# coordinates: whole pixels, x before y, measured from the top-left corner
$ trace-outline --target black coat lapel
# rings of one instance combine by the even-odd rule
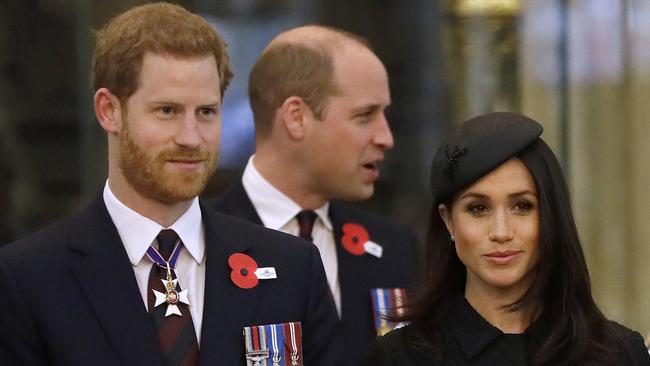
[[[331,202],[330,206],[329,215],[332,222],[334,235],[336,244],[337,258],[341,288],[342,314],[343,319],[352,316],[356,317],[360,312],[370,312],[370,294],[368,288],[366,275],[362,268],[364,268],[364,263],[369,260],[368,255],[357,256],[350,253],[343,247],[341,240],[343,236],[342,226],[347,223],[361,223],[348,215],[346,211],[336,204],[336,202]],[[355,322],[344,322],[348,324],[355,324]],[[367,296],[363,293],[367,291]]]
[[[203,219],[205,228],[206,252],[206,271],[204,308],[200,352],[202,365],[238,365],[243,363],[244,359],[243,334],[243,326],[253,325],[254,316],[259,305],[259,289],[242,289],[236,286],[230,279],[231,270],[227,262],[230,255],[236,253],[247,253],[251,247],[250,243],[238,242],[231,228],[223,219],[222,215],[202,206]]]
[[[262,221],[254,207],[242,184],[241,176],[222,196],[214,200],[208,202],[207,205],[212,208],[232,216],[238,217],[247,221],[263,226]]]
[[[70,248],[82,254],[74,270],[80,286],[104,329],[107,337],[125,364],[161,365],[161,358],[154,329],[141,296],[132,267],[118,233],[100,196],[80,215],[81,221],[76,231],[72,233]]]

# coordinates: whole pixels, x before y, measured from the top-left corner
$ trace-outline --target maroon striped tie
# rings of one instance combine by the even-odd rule
[[[312,234],[313,227],[317,214],[313,211],[304,210],[299,212],[296,216],[299,226],[299,237],[308,241],[313,241]]]
[[[148,308],[158,334],[159,342],[165,366],[197,366],[199,353],[195,330],[188,305],[180,302],[176,304],[183,316],[171,314],[166,317],[165,313],[169,304],[164,303],[155,308],[155,296],[153,290],[163,293],[167,292],[161,279],[167,279],[167,270],[154,263],[149,276]],[[161,230],[157,238],[159,252],[164,259],[168,260],[175,245],[181,241],[178,236],[172,229]],[[176,290],[180,292],[180,286],[177,282]],[[176,278],[174,270],[171,277]]]

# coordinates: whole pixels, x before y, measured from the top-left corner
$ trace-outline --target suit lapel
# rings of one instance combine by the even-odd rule
[[[358,287],[359,279],[353,276],[346,277],[346,274],[353,274],[359,272],[352,267],[359,265],[359,261],[346,251],[341,242],[343,236],[343,232],[342,228],[344,224],[351,221],[343,211],[339,209],[335,202],[330,202],[330,208],[329,215],[332,222],[334,237],[336,244],[336,257],[339,268],[339,282],[341,285],[341,314],[344,319],[354,313],[354,304],[351,300],[359,296]],[[344,324],[349,324],[353,322],[344,322]]]
[[[240,289],[230,279],[231,270],[227,262],[230,254],[250,252],[251,244],[239,242],[229,226],[224,222],[220,214],[202,207],[206,238],[206,270],[204,308],[201,342],[201,364],[214,364],[217,360],[219,364],[230,365],[240,364],[243,360],[244,355],[243,346],[242,326],[252,325],[259,301],[259,289]]]
[[[107,337],[125,364],[161,365],[161,358],[154,329],[139,291],[132,267],[122,243],[100,195],[82,215],[82,223],[71,239],[71,249],[83,254],[73,271],[83,292],[105,331]]]

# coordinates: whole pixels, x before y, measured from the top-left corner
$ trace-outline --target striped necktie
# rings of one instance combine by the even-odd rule
[[[171,279],[176,280],[176,275],[174,269],[179,253],[183,245],[178,236],[172,229],[161,230],[157,238],[159,258],[150,248],[148,252],[154,255],[149,257],[154,261],[149,277],[148,306],[149,312],[158,334],[158,338],[165,366],[194,366],[198,365],[199,350],[194,326],[188,305],[179,300],[178,294],[182,292],[178,281],[173,292],[166,288],[162,281],[168,279],[168,273],[167,264],[169,264]],[[167,301],[156,306],[156,297],[166,293]],[[179,310],[181,315],[169,312],[168,307]]]

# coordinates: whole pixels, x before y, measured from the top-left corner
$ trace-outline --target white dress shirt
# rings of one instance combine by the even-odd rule
[[[153,262],[144,254],[162,229],[173,229],[182,241],[185,248],[180,253],[175,272],[179,282],[181,289],[188,289],[189,306],[198,342],[200,343],[200,333],[202,321],[205,277],[205,238],[201,212],[197,198],[194,199],[189,209],[169,227],[165,228],[150,219],[139,214],[119,201],[112,192],[107,181],[103,193],[103,198],[108,211],[117,230],[131,262],[142,298],[145,307],[148,307],[147,295],[149,290],[149,275]]]
[[[263,177],[255,167],[253,162],[254,154],[249,160],[243,174],[242,181],[243,186],[265,227],[298,236],[299,226],[295,216],[302,210],[300,206],[276,188]],[[326,274],[327,280],[340,318],[341,311],[341,298],[335,240],[331,221],[328,215],[329,203],[325,203],[322,207],[314,210],[317,215],[312,232],[313,241],[319,250]]]

